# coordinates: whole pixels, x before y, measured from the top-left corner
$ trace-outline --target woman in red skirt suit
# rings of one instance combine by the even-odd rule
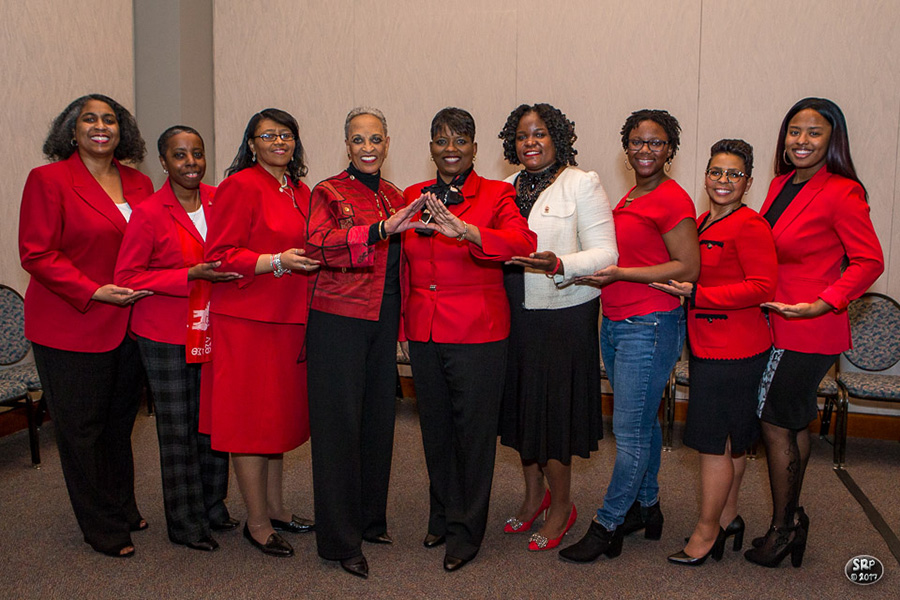
[[[250,119],[237,154],[216,194],[216,210],[210,215],[206,261],[221,261],[220,271],[240,273],[241,279],[213,286],[210,303],[210,323],[213,341],[213,358],[209,375],[202,378],[201,430],[210,434],[212,449],[230,452],[239,486],[248,513],[243,535],[266,555],[292,556],[292,546],[278,535],[277,531],[310,532],[313,523],[295,516],[283,505],[282,488],[283,453],[294,449],[309,439],[305,356],[301,356],[305,337],[308,275],[319,263],[304,256],[306,221],[310,191],[299,179],[307,173],[296,119],[279,109],[264,109]]]

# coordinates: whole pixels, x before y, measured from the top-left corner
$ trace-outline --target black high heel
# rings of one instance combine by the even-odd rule
[[[808,535],[810,522],[808,516],[805,512],[803,507],[797,507],[795,514],[797,519],[797,523]],[[766,535],[754,538],[751,543],[754,548],[758,548],[763,545],[769,532],[775,526],[770,526],[770,530],[767,531]]]
[[[801,525],[796,525],[784,528],[775,526],[771,527],[762,546],[749,549],[744,555],[745,559],[758,565],[770,568],[778,567],[787,555],[791,555],[791,563],[794,568],[798,568],[802,565],[802,561],[805,551],[807,538],[806,532]]]
[[[688,566],[701,566],[710,555],[714,560],[719,561],[723,558],[726,538],[726,531],[720,527],[717,537],[713,545],[707,553],[700,557],[692,557],[683,550],[669,556],[668,561],[676,564]]]
[[[725,537],[726,541],[728,537],[734,537],[732,549],[736,552],[741,550],[745,531],[745,524],[741,516],[737,515],[732,521],[724,530]]]

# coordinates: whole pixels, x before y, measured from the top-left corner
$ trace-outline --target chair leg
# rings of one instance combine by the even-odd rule
[[[42,396],[42,390],[35,391],[28,391],[26,395],[26,415],[29,432],[29,441],[33,468],[40,469],[41,463],[38,427],[38,414],[43,414],[34,404],[40,405]]]
[[[673,446],[674,428],[674,415],[676,382],[674,372],[670,375],[669,380],[664,392],[663,401],[663,422],[662,426],[663,440],[663,451],[671,451]]]
[[[834,404],[834,400],[829,396],[825,396],[824,400],[821,421],[820,432],[819,434],[821,439],[826,439],[829,433]]]
[[[845,469],[845,464],[847,437],[848,405],[848,392],[843,386],[839,384],[838,397],[836,403],[834,445],[833,460],[835,469]]]

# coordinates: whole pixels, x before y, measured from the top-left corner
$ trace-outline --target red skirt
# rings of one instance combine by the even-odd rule
[[[203,366],[201,385],[200,431],[210,435],[212,448],[218,451],[255,454],[275,454],[293,450],[310,438],[308,410],[306,362],[297,363],[305,338],[305,325],[261,322],[212,313],[210,317],[213,334],[213,360]]]

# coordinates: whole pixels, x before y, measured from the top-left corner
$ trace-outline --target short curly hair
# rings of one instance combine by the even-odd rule
[[[742,139],[722,139],[712,145],[710,151],[710,158],[707,164],[707,170],[709,168],[712,158],[719,154],[731,154],[741,159],[744,164],[744,170],[747,176],[752,176],[753,166],[753,149],[751,145]]]
[[[651,109],[642,109],[631,113],[627,119],[621,130],[621,138],[623,149],[628,150],[628,142],[631,132],[643,122],[649,120],[661,126],[665,132],[668,138],[668,145],[671,152],[670,159],[674,158],[680,143],[680,136],[681,128],[677,119],[665,110]]]
[[[50,162],[68,159],[78,148],[72,144],[76,122],[88,100],[97,100],[105,103],[112,108],[119,126],[120,140],[113,154],[116,159],[139,164],[145,157],[146,147],[135,119],[129,111],[110,97],[100,94],[88,94],[73,101],[53,120],[47,137],[43,145],[42,152]]]
[[[575,158],[578,152],[573,146],[577,138],[574,121],[569,120],[564,113],[552,105],[545,103],[537,103],[533,105],[523,104],[512,111],[498,136],[503,142],[504,158],[511,164],[516,165],[520,164],[516,149],[516,132],[521,118],[530,112],[534,112],[546,125],[555,149],[557,163],[566,165],[577,166]]]

